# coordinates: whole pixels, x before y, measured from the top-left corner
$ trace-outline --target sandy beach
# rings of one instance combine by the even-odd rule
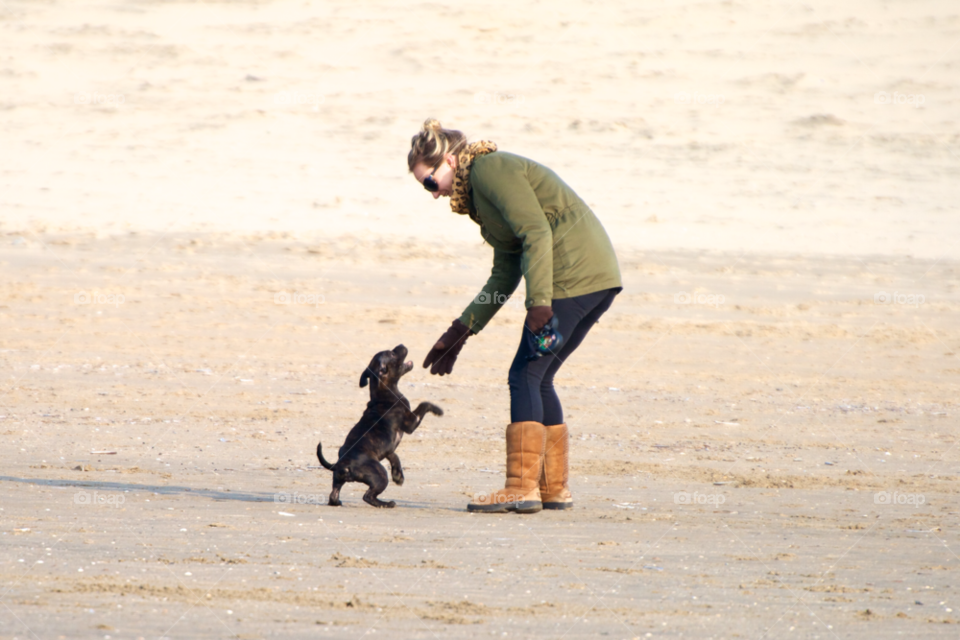
[[[6,453],[0,479],[0,638],[675,638],[954,638],[958,636],[960,316],[958,74],[960,14],[952,3],[495,3],[475,7],[445,4],[266,2],[108,2],[95,5],[0,1],[0,327],[0,430]],[[573,510],[524,516],[468,514],[472,495],[502,486],[509,400],[505,376],[520,336],[523,304],[512,301],[464,348],[452,377],[432,377],[418,364],[488,277],[491,255],[471,222],[430,197],[406,171],[408,141],[427,115],[552,167],[589,203],[612,236],[625,290],[556,379],[571,432]],[[346,485],[341,508],[326,506],[332,479],[313,454],[318,441],[333,452],[362,413],[368,394],[357,382],[371,355],[403,343],[417,366],[399,385],[413,404],[426,399],[443,407],[400,445],[407,481],[383,493],[398,508],[379,511],[362,502],[360,485]]]

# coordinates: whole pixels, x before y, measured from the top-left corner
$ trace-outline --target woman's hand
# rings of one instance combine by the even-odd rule
[[[424,369],[432,364],[430,374],[441,375],[450,374],[458,355],[464,344],[466,339],[471,333],[468,327],[456,319],[428,353],[423,364]]]
[[[540,331],[552,317],[554,315],[551,306],[535,306],[528,309],[525,321],[525,325],[533,334],[538,334]]]

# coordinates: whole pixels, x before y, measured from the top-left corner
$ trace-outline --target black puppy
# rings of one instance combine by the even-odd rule
[[[400,378],[412,369],[413,361],[403,362],[409,351],[401,343],[391,351],[382,351],[375,355],[360,377],[360,388],[370,383],[370,400],[359,422],[352,428],[339,452],[339,460],[332,466],[322,455],[321,442],[317,446],[317,455],[320,462],[326,469],[333,471],[333,489],[329,498],[329,506],[340,506],[339,492],[346,482],[362,482],[369,486],[363,497],[364,501],[376,507],[394,508],[395,502],[380,501],[378,497],[388,485],[388,478],[380,460],[387,458],[391,462],[392,478],[396,484],[403,485],[404,478],[400,461],[395,452],[404,433],[410,434],[414,432],[428,411],[442,417],[443,410],[432,403],[422,402],[412,412],[408,400],[398,391],[397,384]]]

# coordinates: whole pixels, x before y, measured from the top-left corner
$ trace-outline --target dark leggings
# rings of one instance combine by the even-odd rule
[[[534,334],[524,326],[520,345],[510,369],[508,378],[511,400],[511,422],[534,421],[547,425],[556,425],[564,422],[561,404],[553,385],[554,376],[566,360],[580,344],[592,327],[609,308],[622,287],[615,288],[569,298],[552,300],[552,309],[558,320],[558,330],[564,340],[558,353],[545,355],[529,362],[526,357],[534,351]]]

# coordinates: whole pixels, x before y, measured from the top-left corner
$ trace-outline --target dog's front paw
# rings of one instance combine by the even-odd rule
[[[383,508],[394,508],[396,505],[395,501],[385,501],[387,502],[383,502],[379,505]]]
[[[395,484],[402,486],[404,482],[405,478],[402,472],[394,471],[392,474],[392,478]]]
[[[442,416],[444,414],[443,410],[439,407],[428,402],[428,410],[432,413],[438,416]]]
[[[328,505],[331,506],[342,506],[342,502],[339,500],[329,500]]]

